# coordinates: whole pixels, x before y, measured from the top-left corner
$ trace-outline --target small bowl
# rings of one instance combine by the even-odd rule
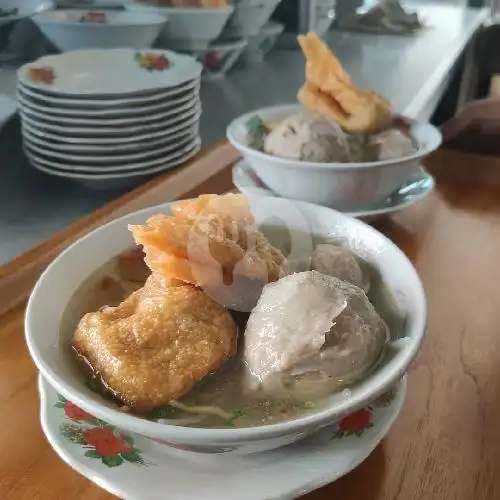
[[[420,172],[420,163],[425,157],[438,148],[442,140],[441,134],[437,128],[430,124],[408,120],[411,124],[410,132],[417,145],[416,153],[406,157],[382,161],[358,163],[315,163],[283,158],[271,155],[248,146],[246,123],[257,114],[264,122],[276,123],[303,109],[297,105],[284,105],[259,109],[248,113],[232,121],[227,129],[227,138],[247,161],[256,173],[269,188],[282,197],[333,207],[345,211],[352,211],[379,201],[391,193],[399,186]]]
[[[284,25],[271,21],[265,25],[257,35],[249,38],[247,46],[243,52],[243,59],[248,63],[253,63],[262,62],[267,54],[271,51],[284,29]]]
[[[55,2],[51,0],[0,0],[0,26],[11,22],[30,17],[35,14],[54,9],[56,6]]]
[[[204,8],[159,7],[136,2],[125,5],[126,10],[134,12],[152,12],[163,15],[169,19],[169,22],[161,32],[156,44],[162,48],[170,48],[174,50],[193,52],[206,49],[211,42],[218,38],[221,33],[226,22],[233,12],[234,7],[230,6],[218,8]]]
[[[246,38],[258,35],[263,26],[268,22],[277,6],[283,0],[248,0],[235,3],[235,8],[234,13],[225,27],[223,33],[223,37],[234,38]]]
[[[151,47],[168,19],[156,13],[141,12],[133,13],[129,12],[76,10],[69,9],[43,12],[31,18],[48,40],[63,52],[81,49],[89,49],[129,47],[139,49]],[[95,16],[95,21],[81,21],[90,14]]]
[[[63,396],[94,416],[128,431],[137,433],[168,446],[204,453],[221,453],[248,454],[276,448],[292,443],[336,422],[347,414],[367,406],[399,381],[416,355],[423,339],[426,323],[426,303],[423,287],[412,264],[400,249],[386,237],[368,225],[330,209],[314,205],[277,198],[254,197],[249,199],[252,211],[258,221],[281,220],[284,227],[314,234],[327,239],[335,238],[377,269],[384,283],[394,300],[394,307],[401,319],[399,328],[392,328],[391,355],[364,380],[351,388],[349,393],[335,393],[328,400],[325,409],[287,422],[250,428],[207,429],[172,426],[150,421],[119,411],[116,405],[90,389],[69,353],[73,328],[79,320],[79,311],[68,308],[76,291],[97,271],[106,263],[132,246],[133,240],[127,228],[127,224],[141,224],[158,212],[171,213],[170,204],[164,204],[127,215],[91,232],[62,252],[44,272],[33,289],[27,308],[25,323],[26,338],[30,353],[42,375]]]
[[[211,44],[207,49],[198,51],[196,53],[197,59],[204,65],[203,74],[203,78],[220,78],[225,76],[231,69],[238,60],[246,47],[248,42],[244,39],[239,41],[221,42]]]
[[[335,17],[335,12],[336,0],[320,0],[316,2],[316,27],[315,32],[320,36],[324,35],[330,27]]]

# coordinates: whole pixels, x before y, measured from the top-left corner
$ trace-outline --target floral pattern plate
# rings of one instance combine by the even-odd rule
[[[352,470],[367,458],[388,432],[403,406],[406,389],[404,378],[391,393],[382,396],[371,406],[346,417],[336,426],[326,428],[309,438],[284,448],[250,456],[239,456],[219,454],[196,454],[167,447],[137,435],[125,432],[93,417],[63,398],[40,375],[41,421],[43,430],[50,443],[63,460],[74,469],[111,493],[127,500],[164,500],[167,491],[169,499],[190,500],[202,498],[208,500],[281,500],[292,499],[334,481]]]
[[[106,49],[80,50],[45,56],[31,63],[26,64],[18,70],[18,79],[26,87],[41,90],[55,96],[88,98],[94,96],[118,97],[124,94],[142,94],[174,87],[200,77],[203,66],[192,57],[165,50],[148,49],[143,51],[137,51],[130,48],[119,48],[117,49]]]

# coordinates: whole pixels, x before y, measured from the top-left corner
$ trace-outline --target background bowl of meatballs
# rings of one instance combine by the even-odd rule
[[[267,187],[282,197],[323,205],[344,211],[353,211],[382,200],[405,182],[422,175],[420,162],[441,144],[441,133],[432,125],[403,118],[396,120],[392,128],[376,134],[347,134],[337,125],[324,117],[310,113],[301,106],[296,104],[262,108],[243,115],[234,120],[227,128],[227,138],[241,154]]]

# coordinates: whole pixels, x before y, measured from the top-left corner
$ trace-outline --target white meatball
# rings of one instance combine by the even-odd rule
[[[379,316],[363,291],[354,285],[315,271],[309,271],[290,275],[265,286],[260,299],[250,316],[245,333],[244,357],[247,370],[247,381],[249,386],[268,391],[279,390],[285,378],[311,373],[321,374],[320,380],[325,380],[330,387],[333,381],[354,382],[364,375],[378,360],[388,339],[388,329],[383,319]]]
[[[314,115],[307,112],[300,112],[285,119],[267,136],[264,142],[264,151],[275,156],[303,161],[318,162],[345,162],[349,160],[349,144],[344,133],[338,125],[319,115]]]

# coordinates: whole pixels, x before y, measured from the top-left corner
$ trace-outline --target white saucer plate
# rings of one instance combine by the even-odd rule
[[[153,90],[167,89],[200,77],[203,66],[192,57],[167,50],[144,49],[139,51],[129,48],[119,48],[106,50],[80,50],[45,56],[33,62],[23,65],[18,71],[18,78],[23,85],[35,89],[42,89],[51,95],[64,97],[87,96],[114,96],[119,97],[143,94]],[[33,80],[33,71],[39,71],[38,77]],[[39,74],[43,69],[43,75]]]
[[[10,97],[6,95],[0,94],[0,131],[7,122],[16,114],[17,110],[17,102]]]
[[[44,132],[46,131],[55,133],[59,136],[83,137],[96,139],[114,137],[120,142],[124,139],[143,134],[158,132],[166,133],[171,128],[175,128],[184,124],[196,116],[201,116],[201,106],[200,102],[196,102],[187,110],[168,115],[163,121],[159,121],[153,117],[148,117],[148,122],[139,125],[129,124],[125,124],[121,126],[115,125],[107,127],[102,126],[98,127],[94,126],[62,126],[49,123],[38,118],[34,119],[25,112],[23,108],[20,109],[20,114],[23,122]]]
[[[196,96],[194,96],[186,102],[179,103],[164,110],[149,111],[149,112],[135,116],[127,116],[115,118],[109,117],[96,117],[92,118],[72,117],[54,115],[49,111],[38,111],[33,108],[30,103],[20,97],[19,102],[21,112],[35,120],[50,124],[61,125],[64,129],[66,126],[77,127],[123,127],[137,124],[155,122],[165,122],[183,112],[186,112],[200,105],[200,99]]]
[[[179,140],[186,136],[191,136],[198,135],[199,131],[199,124],[194,122],[174,129],[167,135],[156,138],[139,140],[138,142],[113,143],[109,144],[104,143],[96,144],[85,144],[60,142],[60,138],[56,136],[38,131],[34,131],[29,125],[23,123],[22,130],[23,137],[27,138],[29,142],[54,153],[65,154],[74,154],[94,156],[107,155],[133,154],[134,153],[153,150]]]
[[[135,153],[121,154],[116,154],[116,152],[108,152],[108,154],[103,154],[91,155],[82,153],[73,155],[53,151],[34,142],[25,134],[23,143],[33,155],[40,155],[48,160],[59,162],[70,165],[76,169],[76,165],[91,165],[99,170],[111,171],[118,165],[130,165],[136,162],[142,163],[151,158],[161,157],[181,150],[186,144],[189,145],[198,139],[198,134],[192,132],[174,140],[157,147],[151,148],[145,148],[141,151]]]
[[[28,95],[22,87],[18,86],[17,99],[24,107],[34,111],[62,119],[67,118],[76,119],[80,118],[87,119],[116,119],[134,116],[142,116],[153,113],[159,113],[165,111],[174,109],[185,103],[195,100],[199,97],[199,86],[181,93],[176,96],[169,98],[147,105],[134,106],[111,109],[106,108],[102,109],[84,109],[58,108],[56,104],[51,104],[37,98]]]
[[[349,216],[367,221],[371,221],[390,214],[400,211],[413,205],[421,201],[431,193],[434,188],[435,183],[432,177],[423,170],[425,176],[420,179],[415,179],[415,184],[416,188],[413,192],[410,187],[407,191],[406,195],[400,195],[395,198],[389,197],[369,207],[355,211],[346,211],[338,210]],[[280,197],[267,187],[266,188],[245,160],[241,160],[233,166],[232,177],[233,183],[238,190],[244,194],[256,196],[263,196]],[[417,188],[417,181],[419,184]]]
[[[48,441],[61,458],[71,467],[107,491],[126,500],[164,500],[166,491],[169,498],[177,500],[288,500],[298,497],[338,479],[354,469],[368,457],[388,432],[399,414],[404,402],[406,390],[406,379],[402,380],[394,390],[382,396],[371,406],[346,417],[336,426],[326,428],[312,436],[292,445],[268,452],[244,456],[224,455],[223,450],[216,454],[198,454],[169,448],[137,435],[124,432],[117,428],[110,427],[81,410],[62,397],[40,375],[39,384],[41,404],[41,424]]]
[[[31,164],[35,169],[47,174],[68,179],[92,189],[97,190],[119,189],[125,186],[130,186],[136,184],[144,179],[179,166],[188,161],[198,154],[201,148],[201,142],[197,142],[192,150],[188,152],[183,156],[155,167],[147,169],[116,173],[84,173],[70,172],[44,166],[33,159],[28,157]]]
[[[30,97],[46,103],[47,105],[60,109],[64,109],[101,112],[111,112],[118,111],[122,108],[126,108],[151,104],[171,99],[175,99],[187,92],[192,91],[198,92],[201,84],[201,80],[199,77],[174,87],[157,91],[148,92],[138,96],[137,95],[118,98],[111,96],[96,98],[75,97],[71,98],[62,97],[48,93],[41,89],[30,88],[18,80],[18,85],[21,89],[23,93]]]
[[[65,135],[56,133],[52,133],[40,128],[37,124],[31,124],[26,121],[22,122],[22,129],[25,129],[41,138],[57,142],[61,144],[78,145],[86,147],[92,147],[96,146],[107,147],[120,146],[125,148],[128,144],[132,147],[145,141],[149,141],[164,138],[168,138],[173,137],[185,128],[198,126],[201,115],[201,110],[199,112],[187,118],[181,123],[175,123],[170,127],[164,127],[159,130],[140,134],[133,134],[125,136],[111,136],[107,137],[97,136],[83,137],[76,135]]]
[[[124,174],[131,172],[148,170],[168,164],[182,158],[191,151],[196,148],[200,141],[199,137],[191,137],[181,143],[175,145],[173,151],[171,148],[166,151],[153,151],[153,158],[148,158],[143,155],[139,155],[139,162],[137,159],[126,162],[120,163],[111,157],[108,163],[95,162],[89,161],[85,164],[86,158],[82,157],[76,162],[72,162],[63,160],[51,159],[43,152],[38,148],[34,149],[29,143],[25,142],[24,147],[25,152],[31,162],[45,167],[45,168],[64,172],[82,174]]]

